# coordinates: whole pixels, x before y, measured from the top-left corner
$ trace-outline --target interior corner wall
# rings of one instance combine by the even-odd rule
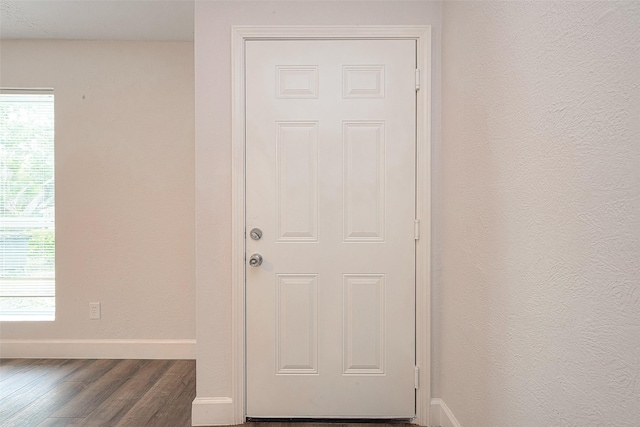
[[[2,40],[0,52],[0,87],[54,87],[55,106],[56,214],[56,319],[52,322],[3,322],[0,326],[2,356],[79,357],[195,357],[195,290],[194,83],[193,42],[121,42],[42,40]],[[102,319],[89,321],[89,302],[100,302]],[[148,348],[154,352],[138,351],[137,346]],[[179,350],[163,351],[166,346]]]
[[[640,4],[636,2],[443,2],[443,22],[442,265],[440,294],[435,304],[439,321],[440,396],[463,426],[617,425],[634,427],[640,424],[640,82]]]
[[[440,34],[440,2],[390,1],[355,2],[351,1],[217,1],[213,2],[196,2],[195,33],[196,95],[196,211],[197,257],[196,263],[197,303],[197,396],[204,399],[208,397],[225,398],[231,396],[231,332],[231,179],[231,26],[239,25],[431,25],[433,34],[433,123],[439,124]],[[432,130],[433,145],[439,145],[440,131],[437,125]]]

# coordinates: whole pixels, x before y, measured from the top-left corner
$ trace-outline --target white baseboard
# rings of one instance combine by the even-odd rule
[[[192,426],[213,426],[234,425],[234,410],[233,399],[228,397],[200,398],[196,397],[192,403]]]
[[[102,340],[86,340],[82,339],[60,340],[26,340],[0,339],[0,358],[58,358],[81,359],[196,359],[196,339],[174,340],[149,340],[145,339],[131,340],[106,339]]]
[[[213,398],[195,398],[192,404],[192,426],[227,426],[243,423],[237,422],[234,418],[234,410],[233,399],[229,397],[215,397]],[[443,400],[439,398],[431,399],[431,420],[429,426],[434,427],[461,427],[461,425]]]
[[[456,418],[452,412],[443,400],[439,398],[431,399],[431,417],[430,426],[435,427],[461,427],[461,425]]]

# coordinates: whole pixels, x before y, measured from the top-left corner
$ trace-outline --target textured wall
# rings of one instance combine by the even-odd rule
[[[56,213],[56,322],[3,322],[0,330],[2,339],[191,339],[195,338],[194,169],[194,100],[193,44],[189,42],[123,42],[11,41],[2,40],[0,54],[0,87],[53,87],[55,96]],[[102,320],[89,321],[89,301],[102,303]]]
[[[437,304],[440,324],[438,359],[441,365],[439,392],[463,426],[640,425],[640,3],[584,2],[445,2],[443,6],[443,123],[442,284]]]
[[[438,150],[440,139],[440,74],[440,2],[396,1],[217,1],[196,3],[195,61],[196,81],[196,217],[197,253],[196,257],[197,307],[197,393],[199,397],[230,397],[231,388],[231,156],[231,25],[432,25],[433,43],[434,126],[432,132],[434,150]]]

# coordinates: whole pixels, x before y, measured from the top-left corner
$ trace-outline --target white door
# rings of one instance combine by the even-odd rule
[[[311,40],[303,41],[248,41],[246,47],[246,281],[247,417],[352,418],[409,418],[415,415],[414,367],[415,363],[415,104],[416,43],[408,40]],[[264,258],[260,267],[249,266],[251,254],[259,254]],[[249,236],[254,227],[263,231],[258,241]]]

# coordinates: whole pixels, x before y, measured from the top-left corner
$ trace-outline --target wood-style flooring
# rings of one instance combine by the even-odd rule
[[[113,360],[105,359],[91,360],[69,359],[0,359],[0,427],[65,427],[70,426],[191,427],[191,404],[195,396],[195,362],[191,360]],[[245,423],[245,427],[403,427],[397,423],[355,423],[333,422],[329,423],[307,422],[256,422]]]
[[[106,360],[30,359],[1,359],[0,364],[0,427],[133,426],[186,427],[191,425],[191,404],[195,396],[195,362],[191,360]]]

